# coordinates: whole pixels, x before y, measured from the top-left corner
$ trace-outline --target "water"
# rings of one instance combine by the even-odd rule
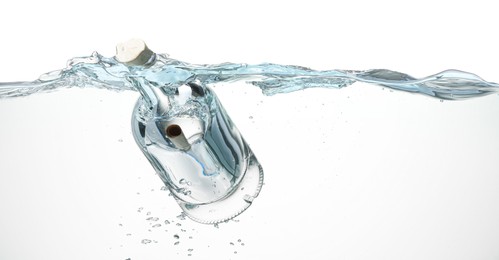
[[[143,244],[148,244],[152,242],[152,240],[148,239],[144,239],[140,242]]]
[[[159,212],[151,211],[152,216],[159,218],[158,222],[151,222],[145,219],[145,215],[149,208],[145,206],[143,212],[137,212],[138,220],[143,220],[141,226],[152,227],[151,224],[158,223],[170,223],[170,225],[164,225],[160,228],[153,229],[149,231],[138,230],[132,235],[128,233],[135,224],[141,224],[140,221],[129,223],[125,222],[122,235],[129,244],[126,244],[122,247],[137,246],[146,249],[150,252],[155,249],[166,250],[173,254],[175,254],[180,258],[191,255],[197,257],[201,257],[208,252],[219,252],[219,254],[233,254],[234,250],[237,250],[239,254],[246,252],[244,245],[240,236],[233,236],[241,231],[233,224],[221,224],[221,228],[213,231],[210,225],[201,225],[183,218],[179,218],[162,210]],[[224,235],[225,231],[229,231],[228,235]],[[219,237],[213,241],[212,237]],[[227,247],[228,243],[233,246]],[[177,226],[180,222],[182,225]]]
[[[381,69],[361,71],[345,70],[334,70],[318,71],[303,67],[267,63],[255,65],[228,63],[213,65],[196,65],[173,59],[164,54],[157,54],[153,63],[143,66],[128,66],[110,58],[94,53],[90,56],[71,59],[65,69],[43,74],[38,80],[31,82],[20,82],[0,83],[0,98],[20,97],[68,87],[101,88],[117,91],[138,91],[142,96],[136,104],[133,119],[133,130],[137,143],[183,210],[185,215],[198,222],[214,224],[226,221],[240,214],[253,203],[263,184],[263,171],[249,147],[228,117],[209,85],[221,82],[245,81],[260,88],[265,95],[274,95],[315,87],[340,89],[356,82],[370,83],[394,90],[420,94],[443,100],[458,100],[498,93],[499,84],[486,81],[471,73],[455,70],[448,70],[424,78],[418,79],[403,73]],[[159,221],[151,216],[148,221]],[[159,223],[152,227],[160,227]]]
[[[455,100],[482,96],[499,92],[499,84],[486,81],[472,73],[456,70],[448,70],[426,77],[418,79],[403,73],[384,69],[377,69],[361,71],[351,70],[332,70],[318,71],[298,66],[288,66],[269,63],[255,65],[232,63],[225,63],[214,65],[197,65],[173,59],[165,54],[156,54],[156,63],[150,67],[129,67],[112,58],[103,57],[95,51],[91,56],[74,58],[69,61],[66,68],[41,75],[38,80],[30,82],[14,82],[0,83],[0,98],[16,97],[51,91],[61,88],[74,87],[85,87],[102,88],[117,91],[129,90],[134,91],[141,91],[130,82],[130,78],[140,78],[155,86],[160,86],[165,88],[167,92],[174,93],[177,88],[196,79],[207,85],[222,82],[231,82],[243,80],[260,88],[265,95],[271,95],[291,92],[304,89],[317,87],[324,88],[344,88],[356,82],[370,83],[395,90],[421,94],[444,100]]]

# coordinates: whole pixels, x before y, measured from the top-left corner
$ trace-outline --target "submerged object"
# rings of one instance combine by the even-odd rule
[[[214,92],[196,79],[172,91],[140,79],[130,78],[142,95],[136,104],[132,118],[132,127],[135,140],[162,180],[169,189],[186,215],[197,222],[206,223],[217,223],[231,219],[241,213],[250,206],[254,198],[258,196],[263,183],[263,171],[257,159],[223,108]],[[154,55],[142,42],[128,42],[130,46],[117,46],[117,59],[133,66],[147,66],[154,62]],[[121,52],[129,52],[125,55]]]
[[[216,223],[228,220],[238,215],[251,205],[252,201],[259,193],[263,183],[263,171],[258,161],[220,104],[217,97],[210,89],[206,87],[206,91],[199,96],[191,95],[188,102],[192,102],[198,111],[175,111],[169,107],[171,103],[178,102],[179,95],[172,96],[164,95],[160,89],[154,90],[156,101],[150,104],[146,98],[141,97],[137,102],[132,119],[132,126],[134,138],[162,180],[167,186],[187,216],[198,222],[205,223]],[[198,88],[194,82],[186,85],[191,88]],[[149,116],[143,118],[144,110]]]
[[[443,100],[461,100],[499,93],[499,84],[487,81],[474,74],[456,70],[448,70],[419,79],[403,73],[384,69],[360,70],[315,70],[305,67],[267,63],[253,65],[241,63],[193,64],[171,58],[166,54],[157,54],[148,49],[142,40],[132,40],[117,46],[117,55],[113,57],[104,57],[95,52],[90,56],[70,59],[66,68],[44,74],[37,80],[29,82],[0,82],[0,98],[25,96],[67,87],[92,87],[120,91],[125,90],[138,91],[141,95],[135,106],[132,121],[133,132],[136,142],[173,195],[187,216],[200,223],[217,223],[233,218],[248,208],[260,192],[263,181],[263,171],[258,161],[225,111],[209,85],[223,82],[233,82],[243,80],[260,88],[266,96],[312,88],[325,88],[340,89],[357,82],[367,83],[405,92],[416,93]]]

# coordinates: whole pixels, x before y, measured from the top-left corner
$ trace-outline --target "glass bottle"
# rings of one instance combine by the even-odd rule
[[[152,85],[138,79],[135,84],[142,94],[135,106],[132,121],[133,134],[137,143],[160,177],[169,189],[186,215],[197,222],[206,223],[218,223],[234,218],[250,206],[253,200],[259,193],[263,183],[263,171],[257,159],[227,114],[213,91],[199,82],[192,81],[174,91]]]

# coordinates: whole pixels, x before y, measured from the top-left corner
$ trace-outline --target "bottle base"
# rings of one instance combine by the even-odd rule
[[[207,224],[214,224],[227,221],[237,216],[246,210],[252,203],[253,199],[257,197],[263,185],[263,170],[255,156],[251,152],[251,156],[248,160],[248,166],[244,175],[238,186],[234,189],[232,193],[225,197],[215,202],[204,204],[195,204],[187,203],[181,200],[177,200],[178,203],[187,217],[197,222]]]

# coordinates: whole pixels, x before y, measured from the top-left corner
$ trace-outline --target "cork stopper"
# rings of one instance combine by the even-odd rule
[[[116,54],[115,58],[120,62],[129,65],[136,66],[145,65],[153,59],[155,54],[148,48],[144,41],[137,39],[132,39],[122,43],[119,43],[116,47]]]

